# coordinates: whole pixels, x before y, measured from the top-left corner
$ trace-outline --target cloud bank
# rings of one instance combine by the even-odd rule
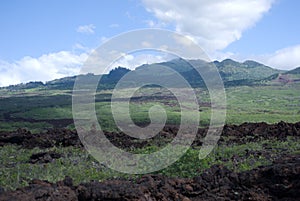
[[[191,0],[187,1],[179,0],[141,0],[144,6],[148,12],[152,13],[155,18],[146,22],[149,27],[164,27],[171,26],[177,31],[196,41],[213,59],[221,60],[227,58],[241,60],[242,56],[221,51],[231,43],[238,40],[242,37],[244,31],[254,26],[272,6],[275,0]],[[11,62],[0,60],[0,86],[4,86],[32,81],[46,81],[67,76],[78,74],[81,66],[87,58],[90,50],[77,42],[73,47],[86,53],[73,53],[69,51],[62,51],[54,53],[45,54],[37,58],[27,56],[17,61]],[[261,55],[244,56],[245,59],[252,59],[272,67],[287,70],[300,66],[300,45],[296,45],[290,47],[284,48],[272,53]],[[141,55],[126,55],[121,59],[115,62],[113,66],[123,66],[131,69],[142,64],[160,62],[170,59],[170,58],[160,55],[139,54]],[[96,26],[92,24],[78,26],[76,32],[90,35],[95,33]],[[117,28],[120,24],[111,24],[109,28]],[[149,46],[145,41],[144,47]],[[108,39],[103,37],[102,42]]]
[[[296,46],[289,47],[282,49],[279,50],[272,54],[267,55],[263,56],[262,61],[263,62],[270,66],[273,66],[280,69],[286,70],[290,70],[300,66],[300,45],[296,45]]]
[[[272,6],[273,0],[192,0],[186,1],[180,0],[143,0],[143,3],[147,11],[153,14],[160,22],[173,25],[178,32],[188,35],[196,39],[196,40],[206,52],[212,52],[216,50],[221,50],[228,46],[231,43],[241,38],[243,32],[256,24],[262,17]]]
[[[31,81],[43,81],[43,82],[67,76],[78,74],[81,66],[88,56],[86,53],[78,54],[79,55],[66,51],[62,51],[55,53],[45,54],[37,58],[27,56],[18,61],[12,62],[0,61],[0,86],[6,86],[21,83],[25,83]]]
[[[126,54],[121,58],[114,62],[111,66],[113,68],[120,66],[123,67],[127,68],[131,70],[134,70],[135,68],[144,64],[149,64],[158,63],[171,60],[176,58],[176,57],[166,53],[164,54],[165,53],[156,54],[150,53],[144,52],[146,53],[134,54]]]
[[[143,4],[147,11],[153,14],[158,22],[152,20],[148,21],[148,26],[153,27],[160,27],[161,24],[174,26],[175,30],[195,40],[206,52],[212,59],[221,60],[227,58],[242,60],[240,55],[236,55],[233,53],[221,51],[235,41],[239,40],[242,36],[244,31],[253,27],[262,18],[264,14],[268,12],[276,0],[191,0],[187,1],[179,0],[166,0],[162,1],[158,0],[142,0]],[[289,70],[300,66],[300,45],[295,45],[295,46],[284,48],[272,53],[261,55],[247,56],[246,59],[251,59],[256,60],[272,67],[285,70]]]

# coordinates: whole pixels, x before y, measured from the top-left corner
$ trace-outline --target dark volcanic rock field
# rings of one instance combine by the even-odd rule
[[[256,168],[249,171],[239,172],[232,171],[221,165],[215,165],[193,178],[169,178],[160,174],[152,175],[145,175],[137,179],[117,179],[102,181],[93,181],[76,185],[73,184],[72,178],[67,177],[62,181],[55,183],[51,183],[47,181],[36,180],[32,180],[28,186],[11,191],[6,191],[0,187],[0,201],[5,200],[39,201],[98,200],[125,200],[148,201],[171,200],[193,201],[194,200],[206,200],[210,201],[215,200],[279,200],[283,201],[294,200],[300,200],[300,156],[300,152],[296,152],[292,155],[281,154],[275,158],[273,164]],[[245,123],[241,125],[225,125],[220,139],[219,144],[246,144],[250,142],[257,142],[263,140],[276,140],[285,141],[289,136],[300,137],[300,122],[296,124],[281,122],[277,124],[255,123]],[[23,148],[47,148],[55,146],[61,146],[65,147],[70,146],[82,147],[76,131],[64,129],[55,129],[42,133],[35,134],[23,129],[12,132],[0,132],[0,146],[11,144],[19,145]],[[105,135],[115,145],[125,149],[129,147],[141,148],[149,145],[153,145],[161,146],[174,138],[178,129],[176,126],[166,126],[159,134],[152,139],[138,141],[121,132],[106,132]],[[54,152],[49,152],[45,151],[31,156],[29,163],[47,163],[62,156]],[[192,146],[201,146],[203,137],[206,135],[207,129],[203,128],[198,130],[197,136]],[[257,153],[251,150],[246,150],[253,155],[258,154],[268,154],[266,153]]]
[[[102,182],[97,182],[83,183],[77,186],[74,186],[71,178],[67,177],[62,181],[55,183],[50,183],[46,181],[37,180],[33,180],[29,186],[13,191],[9,191],[0,193],[0,200],[13,200],[32,201],[36,200],[43,201],[54,201],[79,200],[83,201],[94,200],[128,200],[145,201],[184,200],[182,201],[197,200],[209,201],[218,200],[283,200],[300,200],[300,156],[289,156],[276,161],[270,166],[263,167],[240,173],[236,173],[229,170],[222,166],[214,166],[207,170],[199,176],[191,179],[173,178],[169,178],[159,175],[147,175],[134,181],[124,180],[110,180]]]
[[[254,142],[267,139],[285,140],[289,136],[300,136],[300,122],[296,123],[290,123],[280,122],[276,124],[256,123],[246,123],[239,125],[225,125],[220,139],[219,143],[231,143],[242,144],[250,142]],[[32,148],[36,147],[43,148],[47,148],[55,146],[61,146],[65,147],[70,146],[82,146],[82,145],[76,131],[64,129],[52,129],[42,133],[34,134],[24,129],[18,129],[17,131],[9,132],[0,132],[0,146],[3,146],[7,144],[13,144],[20,145],[25,148]],[[155,144],[159,146],[173,139],[179,129],[175,126],[166,126],[158,135],[148,140],[136,140],[136,138],[131,137],[121,132],[105,132],[106,137],[115,145],[125,149],[129,147],[141,148],[146,146]],[[207,128],[200,128],[194,141],[192,146],[201,146],[203,137],[207,134]]]

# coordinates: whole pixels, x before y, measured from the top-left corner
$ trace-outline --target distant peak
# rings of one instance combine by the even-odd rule
[[[225,59],[221,62],[235,62],[235,61],[229,58]]]
[[[233,60],[228,58],[229,59],[222,60],[224,61],[220,62],[226,65],[231,65],[240,63]]]
[[[122,76],[131,70],[128,69],[120,66],[116,68],[111,70],[109,73],[109,77],[110,76],[122,75]]]
[[[285,74],[300,74],[300,67],[298,67],[294,69],[289,71],[285,72]]]

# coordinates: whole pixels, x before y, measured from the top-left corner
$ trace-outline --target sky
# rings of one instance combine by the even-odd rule
[[[278,69],[289,70],[300,66],[300,28],[299,24],[300,16],[300,1],[290,0],[166,0],[105,0],[101,1],[97,0],[25,0],[0,1],[0,24],[1,28],[0,41],[0,86],[5,86],[32,81],[47,81],[59,78],[78,74],[82,65],[88,57],[92,50],[98,47],[110,38],[128,31],[146,28],[160,28],[178,32],[187,36],[195,41],[209,56],[211,60],[222,60],[228,58],[243,62],[250,59]],[[126,57],[121,64],[130,68],[149,62],[160,62],[169,58],[159,55],[145,55],[141,54]]]

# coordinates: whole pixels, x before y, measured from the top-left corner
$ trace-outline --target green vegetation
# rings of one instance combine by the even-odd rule
[[[230,59],[227,59],[221,62],[215,62],[215,64],[219,70],[222,77],[224,81],[245,80],[257,80],[265,78],[270,76],[274,74],[282,72],[283,71],[276,70],[254,61],[246,61],[242,63],[237,62]]]
[[[276,81],[279,73],[284,74],[284,79],[292,80],[298,76],[299,69],[284,72],[270,68],[254,61],[248,61],[241,63],[228,59],[221,62],[213,62],[218,69],[226,87],[227,103],[227,114],[226,123],[233,124],[239,124],[245,122],[260,122],[275,123],[281,121],[292,122],[296,122],[300,120],[299,82],[286,84]],[[44,84],[40,82],[33,82],[8,87],[0,89],[0,130],[13,130],[17,127],[22,127],[37,130],[42,130],[46,128],[58,126],[49,120],[72,119],[72,91],[75,78],[84,79],[97,81],[98,76],[91,74],[69,77],[51,81]],[[150,123],[148,112],[151,107],[156,104],[164,107],[168,116],[167,123],[172,124],[179,124],[181,116],[179,106],[176,100],[169,91],[161,88],[147,86],[143,88],[136,93],[131,102],[130,109],[131,117],[135,123],[140,124]],[[117,130],[111,112],[110,100],[113,87],[122,76],[129,72],[130,70],[120,67],[113,70],[108,74],[102,76],[101,85],[96,96],[96,110],[99,122],[105,130]],[[203,82],[199,76],[195,76],[195,71],[190,64],[197,68],[207,67],[212,64],[199,60],[193,60],[188,62],[182,59],[175,59],[161,64],[168,67],[179,73],[194,86],[202,86]],[[208,103],[210,102],[208,92],[202,88],[196,88],[197,93],[200,104],[200,126],[205,126],[209,125],[211,112]],[[143,65],[132,71],[134,75],[146,76],[152,73],[151,69],[152,65]],[[163,79],[172,79],[173,74],[168,71],[162,71],[158,74]],[[74,125],[63,125],[69,128],[74,128]],[[122,105],[124,101],[119,100],[117,104]],[[151,97],[144,97],[150,94]],[[137,97],[137,101],[133,100]]]
[[[287,72],[278,71],[253,61],[248,61],[241,63],[230,60],[225,60],[221,62],[213,62],[219,70],[226,87],[227,105],[226,124],[240,124],[246,122],[259,122],[276,123],[282,121],[293,123],[300,121],[300,82],[294,81],[299,79],[299,69]],[[83,149],[72,147],[56,147],[44,150],[38,149],[26,149],[16,146],[6,145],[0,148],[1,163],[0,168],[0,185],[8,189],[13,189],[26,185],[34,178],[46,180],[53,182],[61,180],[67,175],[72,177],[76,184],[93,180],[104,180],[110,178],[136,178],[138,175],[128,175],[112,171],[95,160]],[[51,81],[45,84],[38,82],[33,82],[0,89],[0,131],[11,131],[21,128],[25,128],[35,133],[51,128],[62,127],[76,129],[72,122],[72,90],[76,76]],[[223,164],[230,169],[237,172],[249,170],[262,165],[267,165],[283,154],[300,154],[300,148],[299,139],[295,137],[290,137],[285,141],[278,141],[266,140],[253,143],[224,145],[225,143],[215,148],[211,154],[203,160],[199,160],[199,147],[190,148],[182,158],[169,167],[156,173],[174,177],[191,177],[196,176],[213,165]],[[158,105],[166,110],[167,118],[167,124],[179,124],[181,117],[181,109],[176,99],[168,90],[155,86],[147,86],[137,91],[131,99],[129,107],[131,118],[135,124],[143,125],[150,123],[149,111],[152,106]],[[118,130],[112,117],[111,104],[112,88],[121,77],[130,70],[119,68],[103,76],[102,84],[99,88],[95,97],[95,108],[99,123],[104,130],[111,131]],[[200,126],[204,127],[209,125],[211,113],[209,92],[204,88],[198,88],[204,83],[186,61],[178,59],[163,63],[184,76],[195,88],[200,108],[197,114],[191,110],[190,118],[196,115],[200,115]],[[53,151],[62,154],[62,158],[56,159],[49,163],[29,164],[29,159],[32,154],[46,151]],[[124,114],[126,94],[127,90],[123,88],[124,96],[114,102],[120,107],[118,117],[124,121],[129,119]],[[148,153],[159,150],[158,146],[152,145],[142,149],[130,150],[137,153]],[[140,73],[151,73],[151,65],[143,65],[136,70]],[[78,76],[80,78],[96,80],[98,76],[91,74]],[[162,79],[171,79],[173,75],[167,71],[160,74]],[[286,84],[278,81],[280,73],[290,82]],[[191,61],[195,66],[210,65],[202,61]],[[190,108],[189,103],[182,103],[186,109]],[[185,88],[178,88],[184,92]],[[86,111],[82,111],[83,117]]]
[[[1,122],[0,127],[2,132],[3,131],[14,131],[20,128],[23,128],[32,132],[33,133],[38,133],[47,129],[49,129],[53,128],[53,125],[50,124],[45,122],[34,123],[26,122]]]
[[[121,174],[104,167],[95,160],[85,151],[81,149],[72,147],[64,148],[60,147],[43,150],[37,148],[33,149],[23,149],[17,146],[5,146],[0,149],[1,160],[2,160],[0,167],[0,185],[8,189],[14,189],[21,186],[25,186],[34,178],[51,181],[58,181],[63,179],[66,175],[70,175],[75,179],[76,183],[93,180],[99,180],[117,177]],[[63,158],[57,159],[51,163],[35,164],[29,163],[30,156],[35,153],[38,153],[42,151],[54,151],[63,154]],[[126,175],[122,176],[126,178]]]
[[[300,84],[295,84],[276,86],[277,85],[263,86],[243,86],[226,88],[227,108],[226,123],[231,124],[240,124],[246,122],[259,122],[276,123],[280,121],[284,121],[293,123],[300,121],[300,94],[299,96]],[[0,100],[1,107],[0,110],[0,130],[14,130],[19,127],[38,130],[42,130],[52,127],[50,120],[58,119],[72,119],[71,91],[67,92],[63,91],[59,94],[58,90],[50,91],[46,95],[44,91],[40,92],[36,91],[40,95],[26,96],[11,95],[5,94],[10,97],[3,96]],[[141,100],[131,101],[130,106],[130,112],[132,120],[138,124],[150,123],[148,112],[151,107],[155,105],[159,105],[165,109],[168,116],[167,124],[179,124],[181,115],[179,106],[175,98],[170,96],[169,92],[154,88],[142,88],[139,93],[135,94],[135,97],[143,97]],[[112,116],[110,99],[112,90],[105,90],[97,92],[96,99],[96,110],[99,122],[105,130],[117,130]],[[200,126],[207,126],[209,123],[211,112],[209,105],[205,104],[210,102],[208,91],[197,90],[200,106]],[[117,102],[119,106],[124,105],[122,100]],[[38,122],[30,121],[32,122],[25,121],[29,119],[38,120]],[[122,118],[123,113],[121,111],[118,118]],[[75,127],[71,125],[65,125],[68,127]],[[145,96],[148,94],[152,94],[152,96]],[[184,104],[188,107],[188,103]],[[157,97],[156,93],[160,94]]]
[[[63,179],[67,175],[72,177],[76,184],[83,182],[87,182],[91,180],[97,180],[99,181],[111,178],[135,178],[142,175],[132,175],[122,174],[105,167],[93,158],[83,149],[71,147],[64,148],[62,147],[56,147],[44,150],[36,149],[24,149],[17,146],[7,145],[0,149],[1,164],[0,165],[0,186],[10,189],[14,189],[18,187],[25,186],[34,178],[55,182]],[[282,154],[299,154],[300,145],[294,138],[290,137],[287,141],[271,141],[267,140],[255,143],[251,143],[239,145],[221,145],[213,150],[209,156],[202,160],[199,160],[199,148],[190,148],[185,155],[171,166],[156,173],[172,177],[193,177],[198,175],[206,169],[214,165],[220,164],[224,165],[230,169],[238,172],[252,169],[262,165],[268,165]],[[54,151],[63,155],[63,158],[55,159],[51,163],[33,164],[29,163],[30,156],[35,153],[43,152],[46,151]],[[155,145],[138,150],[134,152],[143,153],[150,153],[159,149]],[[253,154],[246,155],[247,150],[251,150]],[[266,149],[271,146],[273,149]],[[262,153],[257,155],[256,153]]]
[[[227,98],[227,115],[226,122],[232,124],[240,124],[244,122],[259,122],[276,123],[280,121],[292,122],[296,122],[300,121],[300,112],[299,108],[300,104],[300,99],[299,93],[300,85],[299,85],[288,86],[290,85],[280,86],[271,86],[249,87],[239,87],[229,88],[226,90]]]
[[[12,114],[11,116],[14,117],[19,118],[17,117],[28,119],[44,120],[49,119],[49,120],[54,119],[68,119],[72,118],[72,110],[70,105],[66,106],[59,107],[61,106],[48,107],[38,108],[34,108],[31,110],[26,111]]]

